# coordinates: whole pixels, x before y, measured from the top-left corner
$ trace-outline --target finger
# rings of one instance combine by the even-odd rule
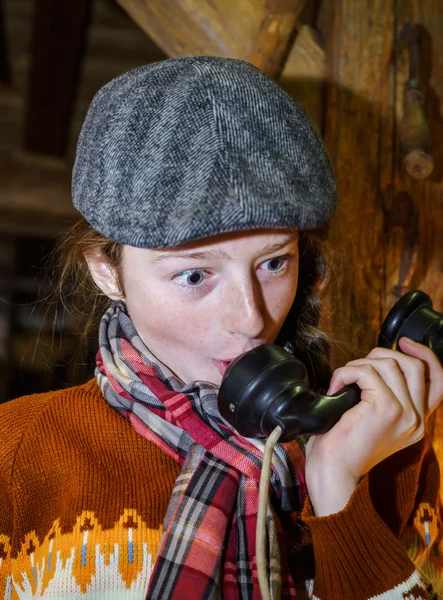
[[[392,350],[379,347],[376,347],[368,354],[366,358],[392,358],[396,360],[407,379],[411,376],[416,377],[421,374],[425,377],[426,373],[423,374],[424,364],[416,358],[407,354],[402,353],[397,350]]]
[[[378,396],[383,394],[388,397],[393,397],[398,404],[401,404],[384,378],[379,373],[372,362],[361,358],[361,361],[352,361],[346,365],[335,370],[332,377],[329,392],[329,396],[340,390],[344,386],[356,383],[362,392],[368,392],[367,396],[372,397],[374,394]]]
[[[407,354],[405,354],[397,350],[393,350],[380,347],[374,347],[365,358],[393,358],[403,365],[407,367],[413,367],[415,362],[416,358]]]
[[[406,354],[402,355],[414,359],[424,361],[429,367],[429,371],[428,375],[429,377],[431,369],[436,375],[442,373],[442,367],[435,353],[428,347],[422,344],[405,337],[399,339],[399,346],[402,352]]]
[[[360,363],[369,360],[382,360],[382,365],[378,371],[385,377],[389,376],[392,364],[391,361],[395,361],[395,368],[400,370],[406,383],[408,390],[408,395],[421,416],[425,419],[429,412],[428,401],[428,387],[426,383],[426,363],[411,356],[405,355],[400,352],[378,347],[373,349],[366,358],[353,361],[347,364]],[[394,383],[394,380],[389,379],[388,383]],[[389,372],[384,369],[384,365],[388,368]]]
[[[399,348],[410,356],[420,360],[425,365],[425,372],[424,377],[428,392],[429,415],[436,409],[443,399],[443,367],[435,353],[429,348],[423,344],[418,343],[403,336],[399,341]]]
[[[359,365],[345,366],[335,370],[333,386],[336,382],[339,389],[344,385],[357,384],[361,391],[361,402],[369,404],[372,417],[379,415],[379,419],[383,422],[384,426],[391,427],[395,427],[405,415],[405,410],[403,405],[371,364],[363,364]],[[409,430],[409,419],[413,420],[408,413],[407,426]]]
[[[423,437],[425,418],[416,407],[411,398],[399,393],[400,399],[392,390],[381,375],[377,372],[372,364],[361,364],[342,367],[335,372],[338,390],[344,385],[355,383],[361,388],[361,401],[367,403],[371,407],[370,411],[373,416],[378,416],[385,429],[396,430],[402,437],[406,436],[414,443]],[[350,412],[358,407],[354,407]]]
[[[405,396],[409,399],[410,395],[406,378],[397,361],[392,357],[385,357],[378,359],[373,359],[365,358],[349,361],[345,367],[358,367],[364,365],[371,365],[376,373],[389,388],[393,393]],[[341,367],[334,372],[331,380],[330,391],[337,389],[337,385],[340,385],[340,382],[337,383],[340,372],[344,367]]]
[[[395,402],[399,404],[411,427],[415,427],[419,423],[423,422],[425,418],[424,407],[424,393],[423,388],[414,400],[411,395],[407,380],[397,361],[393,358],[384,358],[380,359],[369,359],[365,358],[349,362],[346,366],[334,372],[331,382],[331,389],[335,389],[339,381],[343,379],[341,371],[347,367],[357,369],[366,366],[370,366],[373,370],[373,377],[379,379],[378,388],[378,393],[383,394],[389,399],[395,399]],[[368,392],[370,397],[372,396],[371,392]],[[362,388],[362,399],[364,398]]]

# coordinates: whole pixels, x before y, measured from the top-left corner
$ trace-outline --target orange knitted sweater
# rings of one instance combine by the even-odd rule
[[[175,480],[180,470],[180,466],[132,429],[131,425],[111,408],[103,398],[96,382],[92,380],[85,385],[64,390],[20,398],[0,406],[0,599],[21,598],[59,598],[144,599],[161,534],[163,521]],[[315,562],[315,577],[306,575],[301,596],[329,600],[443,598],[443,514],[439,494],[439,467],[429,439],[425,439],[385,460],[363,478],[343,511],[327,517],[315,517],[308,496],[301,514],[293,514],[293,524],[302,522],[309,527],[308,543],[312,542]]]

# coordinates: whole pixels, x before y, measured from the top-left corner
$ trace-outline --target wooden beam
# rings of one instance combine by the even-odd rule
[[[33,35],[31,49],[32,61],[29,78],[27,105],[25,124],[25,148],[30,151],[61,157],[65,154],[72,111],[78,80],[81,61],[84,49],[86,31],[89,19],[92,0],[35,0],[35,9],[33,23]]]
[[[201,2],[197,0],[190,0],[183,2],[176,0],[117,0],[130,17],[142,28],[169,57],[178,57],[190,55],[213,55],[231,57],[239,57],[246,52],[250,51],[250,41],[255,35],[259,28],[263,13],[255,8],[253,0],[245,0],[241,3],[236,0],[215,0],[211,2]]]
[[[293,0],[291,3],[286,0],[266,0],[264,8],[265,13],[252,46],[252,50],[248,56],[247,60],[258,67],[271,76],[275,78],[279,77],[284,64],[291,47],[294,37],[296,22],[306,3],[306,0]]]
[[[156,43],[170,58],[191,55],[211,55],[238,58],[252,62],[273,76],[278,74],[288,51],[295,22],[307,0],[268,0],[259,3],[255,0],[215,0],[211,2],[168,0],[117,0],[129,15]]]

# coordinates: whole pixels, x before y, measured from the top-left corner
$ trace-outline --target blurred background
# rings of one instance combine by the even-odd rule
[[[111,0],[71,3],[62,1],[20,0],[0,0],[0,303],[0,401],[23,395],[83,382],[92,375],[96,341],[91,339],[91,347],[82,347],[78,333],[83,325],[78,319],[67,313],[53,295],[54,284],[48,259],[57,243],[77,217],[70,198],[70,179],[77,138],[89,104],[97,90],[114,77],[137,66],[166,58],[165,54],[134,22],[121,7]]]
[[[326,293],[322,325],[332,336],[334,367],[365,354],[376,345],[379,329],[390,307],[407,291],[420,288],[431,296],[436,310],[443,311],[443,146],[439,140],[443,130],[443,2],[435,0],[178,0],[0,0],[0,401],[31,393],[83,382],[92,376],[96,339],[90,339],[83,354],[77,337],[83,323],[61,309],[51,295],[54,284],[46,259],[77,217],[70,200],[70,179],[77,137],[89,104],[97,90],[110,79],[130,69],[169,57],[206,54],[241,58],[261,67],[306,108],[326,142],[337,176],[340,198],[338,210],[329,228],[329,240],[335,252],[335,271]],[[443,458],[443,407],[429,423],[439,456]]]

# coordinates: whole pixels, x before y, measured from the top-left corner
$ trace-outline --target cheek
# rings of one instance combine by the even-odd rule
[[[135,281],[126,291],[126,301],[129,313],[137,330],[147,343],[149,339],[164,343],[172,343],[183,347],[190,343],[203,343],[209,333],[210,321],[207,317],[207,311],[197,308],[195,302],[178,298],[176,293],[172,293],[170,289],[164,290],[161,285],[157,285],[155,294],[151,293],[152,287]]]
[[[283,323],[289,311],[293,304],[296,295],[297,287],[297,277],[293,277],[289,278],[285,278],[278,282],[274,283],[267,288],[265,292],[265,300],[268,311],[274,321],[278,323]]]

